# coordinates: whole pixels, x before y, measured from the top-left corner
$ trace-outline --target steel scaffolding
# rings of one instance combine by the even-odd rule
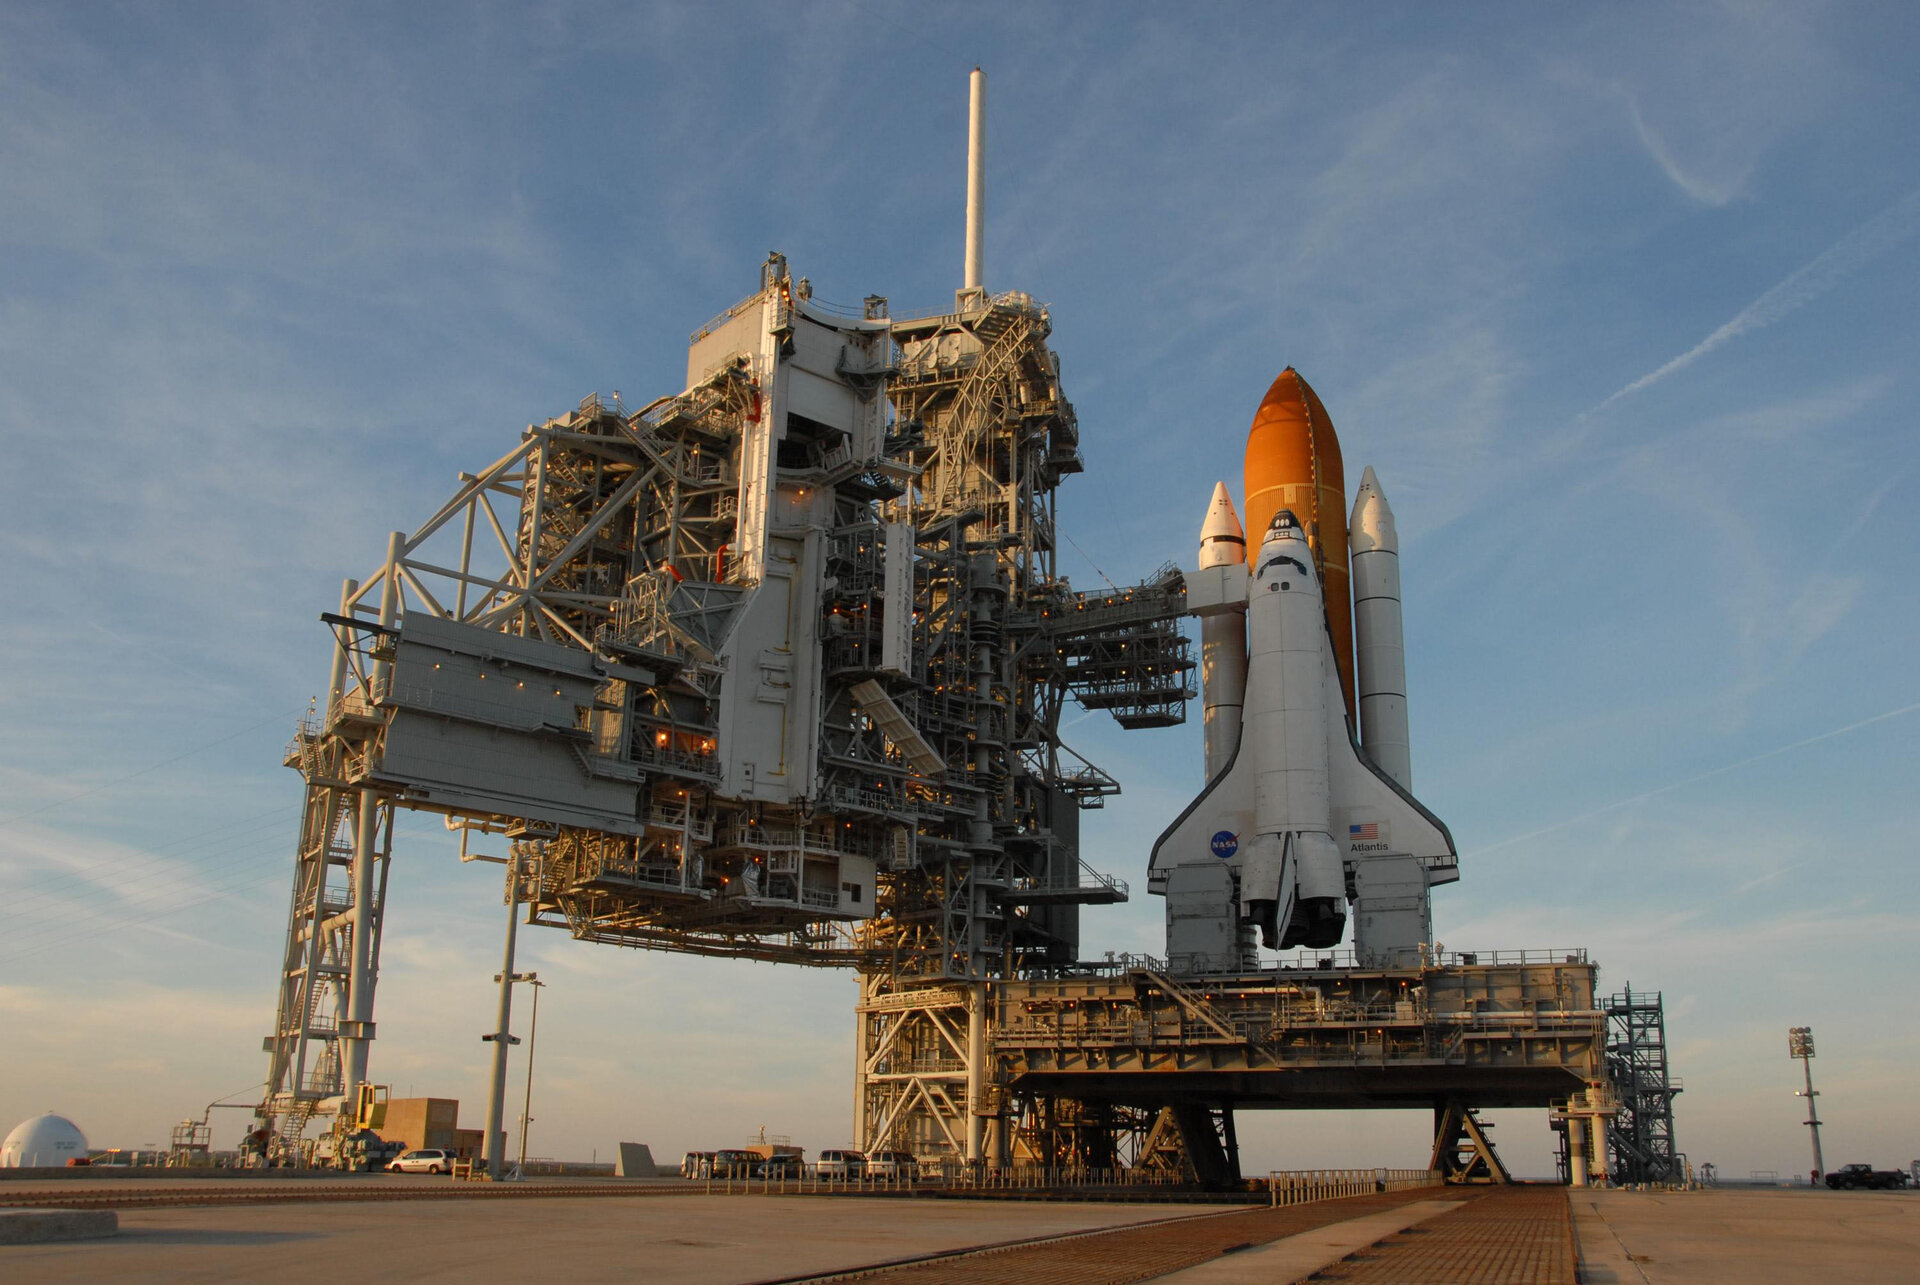
[[[1669,1074],[1662,993],[1633,991],[1629,986],[1620,993],[1609,997],[1602,1003],[1608,1022],[1606,1067],[1620,1110],[1606,1128],[1612,1164],[1608,1174],[1615,1183],[1671,1183],[1684,1178],[1684,1156],[1676,1150],[1672,1101],[1684,1086]]]

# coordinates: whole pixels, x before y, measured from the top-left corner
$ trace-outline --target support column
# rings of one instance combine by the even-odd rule
[[[390,535],[378,623],[385,629],[392,629],[398,620],[400,601],[400,573],[398,565],[405,546],[405,533],[393,531]],[[391,677],[392,660],[375,660],[370,669],[370,700],[377,703],[385,697],[385,688]],[[384,636],[381,640],[381,650],[389,650]]]
[[[344,642],[334,648],[326,706],[323,711],[323,729],[330,726],[333,714],[344,698],[346,684],[349,673],[347,648]],[[353,608],[353,599],[359,588],[358,581],[350,578],[343,581],[338,615],[350,618]]]
[[[348,1012],[340,1030],[343,1049],[343,1092],[347,1103],[355,1103],[360,1085],[365,1082],[373,1032],[374,871],[380,803],[376,790],[364,789],[359,792],[357,823],[351,873],[353,904],[350,912],[351,940],[348,987]],[[324,863],[321,868],[321,895],[324,895]]]
[[[518,889],[519,855],[509,858],[507,896],[508,914],[500,982],[496,1029],[491,1038],[495,1046],[489,1093],[484,1151],[489,1177],[497,1181],[504,1175],[503,1117],[510,1032],[511,1005],[518,911]]]
[[[1215,1125],[1212,1109],[1206,1105],[1197,1103],[1179,1103],[1170,1108],[1188,1159],[1201,1186],[1209,1190],[1223,1190],[1232,1183],[1232,1164],[1221,1136]]]
[[[966,1159],[969,1165],[976,1166],[983,1162],[986,1118],[980,1111],[985,1099],[986,1065],[986,989],[983,983],[969,987],[968,1012],[967,1086],[967,1140]]]
[[[1606,1138],[1606,1116],[1596,1113],[1580,1123],[1591,1129],[1590,1156],[1591,1169],[1596,1185],[1606,1185],[1609,1178],[1608,1156]]]
[[[1569,1180],[1572,1188],[1584,1188],[1588,1186],[1588,1172],[1586,1154],[1586,1121],[1570,1114],[1565,1121],[1569,1155]]]
[[[370,788],[360,790],[354,853],[350,874],[353,893],[347,1012],[340,1028],[343,1058],[343,1088],[346,1104],[356,1103],[360,1086],[365,1082],[373,1033],[376,898],[374,872],[380,804],[379,794]],[[390,629],[399,615],[399,560],[406,539],[403,532],[391,532],[379,616],[380,625]],[[370,672],[370,702],[379,702],[391,672],[391,661],[375,661]],[[336,673],[344,673],[344,656],[336,656]],[[324,893],[324,866],[319,892]]]
[[[851,1135],[857,1148],[864,1151],[876,1147],[878,1140],[866,1138],[868,1089],[866,1068],[868,1032],[872,1019],[864,1006],[870,995],[871,980],[864,974],[857,979],[859,993],[855,1011],[853,1125]]]

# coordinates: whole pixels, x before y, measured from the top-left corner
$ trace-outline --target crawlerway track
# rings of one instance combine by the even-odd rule
[[[787,1285],[839,1281],[871,1281],[883,1285],[1115,1285],[1148,1280],[1329,1225],[1435,1197],[1458,1199],[1462,1207],[1364,1249],[1306,1279],[1318,1281],[1575,1285],[1575,1258],[1566,1195],[1561,1189],[1454,1189],[1441,1196],[1432,1189],[1339,1199],[1282,1209],[1247,1210],[1179,1218],[1131,1227],[1009,1243],[826,1274],[762,1281],[756,1285]]]
[[[1504,1189],[1397,1233],[1306,1279],[1316,1282],[1427,1283],[1438,1285],[1470,1282],[1487,1285],[1572,1284],[1576,1279],[1576,1253],[1567,1196],[1562,1188],[1521,1188]]]

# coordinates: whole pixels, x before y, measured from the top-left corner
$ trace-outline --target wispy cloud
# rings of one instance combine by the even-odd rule
[[[1816,299],[1920,229],[1920,191],[1915,191],[1888,207],[1750,303],[1736,315],[1691,348],[1612,393],[1581,416],[1582,420],[1683,370],[1737,338],[1777,322]]]
[[[1785,754],[1858,731],[1920,710],[1920,702],[1909,704],[1833,729],[1646,791],[1616,800],[1546,826],[1479,848],[1476,855],[1491,853],[1558,832],[1587,821],[1626,809],[1659,797]]]
[[[1717,207],[1727,204],[1743,191],[1750,167],[1743,167],[1738,173],[1716,182],[1688,170],[1675,158],[1663,137],[1650,126],[1643,115],[1636,95],[1627,94],[1629,112],[1637,137],[1669,179],[1700,204]]]

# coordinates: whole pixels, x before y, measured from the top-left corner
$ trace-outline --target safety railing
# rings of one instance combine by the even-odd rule
[[[998,1192],[1067,1190],[1093,1188],[1191,1188],[1191,1176],[1176,1170],[1152,1168],[1091,1168],[1029,1165],[974,1167],[953,1158],[888,1167],[877,1173],[846,1172],[836,1166],[823,1175],[817,1164],[777,1167],[757,1175],[740,1174],[713,1176],[705,1168],[692,1176],[708,1195],[850,1194],[926,1190]],[[1438,1170],[1370,1168],[1274,1171],[1240,1189],[1242,1198],[1266,1196],[1271,1206],[1281,1207],[1349,1197],[1441,1186],[1445,1180]]]
[[[1374,1168],[1370,1169],[1336,1169],[1293,1171],[1271,1171],[1266,1180],[1271,1205],[1277,1207],[1307,1203],[1316,1201],[1442,1185],[1444,1180],[1439,1170],[1425,1170]]]
[[[1428,950],[1409,953],[1407,961],[1395,967],[1461,967],[1566,964],[1583,965],[1589,961],[1585,948],[1537,948],[1520,950],[1478,951]],[[1287,973],[1357,969],[1362,967],[1352,950],[1302,952],[1265,963],[1258,969],[1237,970],[1235,975],[1259,973]],[[1106,959],[1086,962],[1076,967],[1077,973],[1099,976],[1121,975],[1141,969],[1158,972],[1169,971],[1168,961],[1149,955],[1116,953]]]

